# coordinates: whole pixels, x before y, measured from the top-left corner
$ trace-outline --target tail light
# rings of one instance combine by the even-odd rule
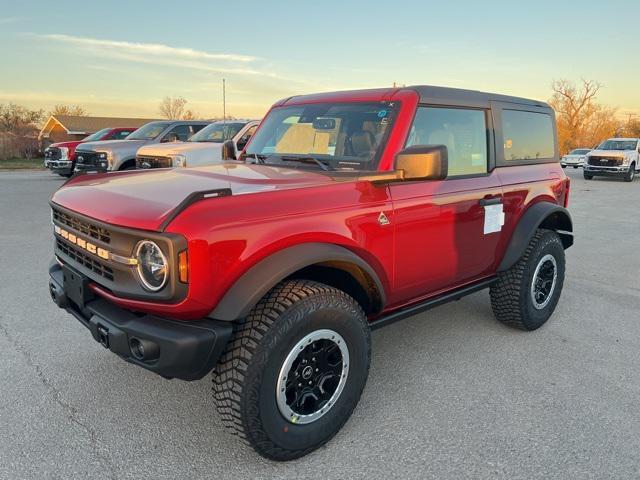
[[[569,203],[570,186],[571,180],[570,182],[570,178],[566,178],[565,181],[565,186],[566,184],[565,190],[564,203],[564,207],[567,208]]]

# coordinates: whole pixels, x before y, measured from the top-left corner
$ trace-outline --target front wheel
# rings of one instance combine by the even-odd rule
[[[520,259],[509,270],[499,273],[497,282],[490,289],[491,304],[496,318],[501,322],[512,327],[525,330],[534,330],[542,326],[549,318],[555,309],[563,287],[565,271],[565,261],[564,248],[558,234],[551,230],[538,229]]]
[[[627,182],[631,182],[634,180],[635,176],[635,164],[631,164],[628,171],[625,173],[624,177],[624,181]]]
[[[595,177],[593,175],[586,172],[583,172],[584,179],[587,180],[591,180]]]
[[[237,325],[234,334],[213,375],[214,401],[225,426],[254,448],[258,453],[267,458],[282,461],[298,458],[320,447],[334,436],[348,419],[358,402],[368,376],[371,346],[370,333],[365,315],[357,302],[342,291],[317,282],[302,280],[291,280],[279,284],[262,299],[245,320]]]

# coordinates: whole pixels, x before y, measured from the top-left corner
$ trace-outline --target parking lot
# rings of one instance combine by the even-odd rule
[[[574,219],[576,243],[567,253],[567,278],[559,306],[547,325],[532,334],[512,330],[493,320],[487,292],[481,292],[375,332],[371,374],[363,397],[351,420],[328,445],[300,460],[283,464],[266,461],[224,431],[213,407],[209,377],[197,382],[168,381],[126,363],[98,345],[74,318],[53,306],[47,291],[47,269],[52,253],[52,231],[47,201],[63,180],[46,172],[0,172],[0,290],[3,303],[0,313],[0,478],[286,478],[523,478],[637,478],[640,474],[640,367],[640,181],[628,183],[613,179],[583,180],[581,170],[568,169],[572,182],[570,209]]]

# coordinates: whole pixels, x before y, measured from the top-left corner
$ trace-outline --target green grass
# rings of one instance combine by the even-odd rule
[[[5,170],[28,169],[38,169],[43,170],[43,159],[41,158],[26,159],[22,158],[12,158],[10,159],[0,159],[0,171]]]

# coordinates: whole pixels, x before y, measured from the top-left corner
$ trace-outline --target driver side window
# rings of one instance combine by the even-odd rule
[[[475,175],[487,173],[488,169],[487,161],[488,155],[486,113],[482,110],[476,110],[456,108],[424,107],[419,107],[412,126],[406,146],[419,145],[446,145],[448,152],[448,176]]]
[[[191,133],[189,125],[178,125],[170,130],[166,135],[165,133],[164,139],[169,140],[175,135],[179,141],[187,141]]]
[[[245,147],[257,128],[257,125],[254,125],[247,130],[238,141],[237,144],[237,149],[241,151]]]

